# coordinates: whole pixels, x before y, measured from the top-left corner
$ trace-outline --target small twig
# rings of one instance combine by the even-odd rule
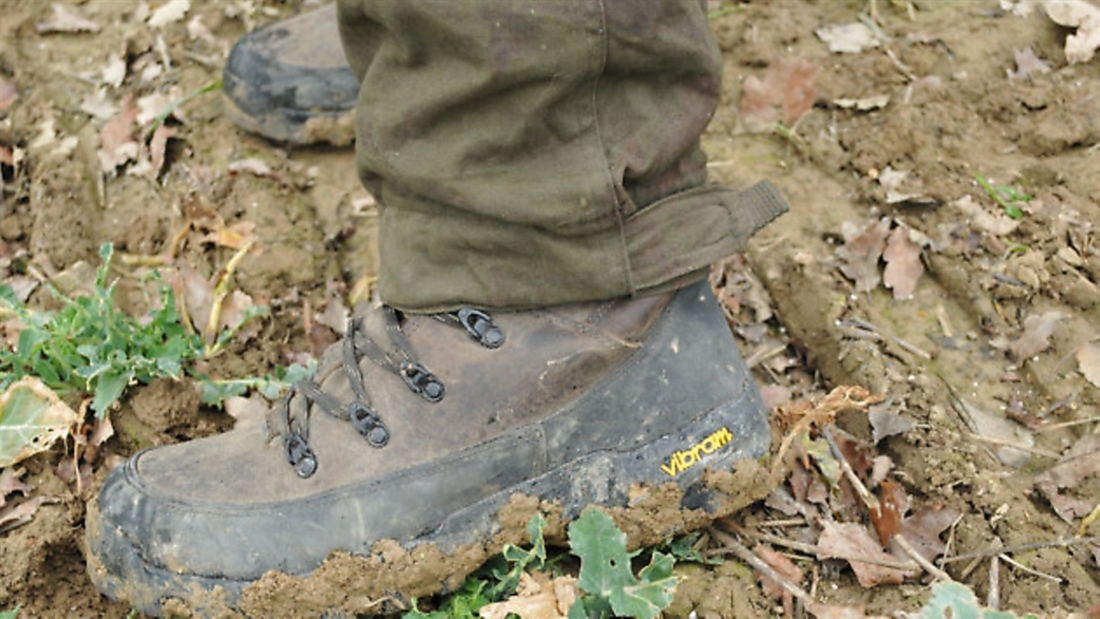
[[[1095,416],[1086,418],[1069,421],[1040,426],[1035,432],[1041,433],[1081,425],[1100,422],[1100,416]]]
[[[879,501],[866,487],[858,477],[847,461],[835,439],[832,434],[832,427],[825,427],[822,432],[828,443],[834,457],[838,463],[842,471],[848,479],[867,508],[871,511],[877,514],[881,512],[881,505]]]
[[[1077,531],[1077,537],[1083,537],[1091,524],[1100,518],[1100,503],[1098,503],[1096,507],[1083,519]]]
[[[790,582],[731,535],[711,526],[709,531],[713,537],[722,543],[727,551],[762,573],[766,577],[771,579],[792,595],[805,603],[812,603],[813,601],[809,594],[795,584]]]
[[[1060,578],[1047,574],[1026,566],[1016,561],[1007,555],[1001,554],[994,557],[994,560],[1000,559],[1017,569],[1040,578],[1043,578],[1059,584],[1060,584],[1064,581]]]
[[[909,352],[914,354],[926,360],[930,360],[934,357],[932,354],[902,339],[895,336],[891,336],[894,341],[901,347]]]
[[[749,525],[752,528],[779,527],[786,527],[805,526],[808,524],[805,518],[791,518],[789,519],[782,519],[765,521],[760,523]]]
[[[897,533],[892,539],[904,552],[926,571],[940,581],[948,583],[954,582],[954,579],[944,571],[934,565],[913,548],[903,534]]]
[[[781,354],[787,349],[787,344],[781,343],[769,348],[764,349],[753,354],[745,360],[746,364],[750,369],[754,368],[765,361]]]
[[[984,558],[1002,554],[1009,554],[1034,550],[1051,547],[1056,547],[1095,543],[1100,543],[1100,536],[1061,539],[1038,542],[1008,547],[999,546],[995,548],[967,553],[943,559],[941,563],[949,563],[974,558]]]
[[[830,557],[847,561],[870,564],[906,572],[919,572],[919,567],[916,563],[884,560],[883,559],[852,554],[839,553],[829,550]],[[779,546],[785,547],[816,557],[820,554],[820,549],[815,545],[786,539],[757,531],[737,531],[747,536]]]
[[[971,433],[971,438],[986,443],[1007,447],[1045,458],[1058,460],[1062,455],[1045,450],[1005,440],[987,436],[983,436],[975,433]]]
[[[991,560],[989,579],[989,591],[987,597],[987,605],[990,609],[999,610],[999,594],[1000,566],[999,557],[1004,555],[995,555]]]
[[[221,311],[224,300],[229,293],[233,275],[238,265],[253,245],[253,241],[249,241],[234,254],[227,264],[215,288],[208,323],[203,337],[212,346],[216,339],[217,331],[221,316]]]
[[[983,555],[978,557],[974,557],[970,563],[963,569],[958,578],[963,581],[967,580],[973,572],[982,562],[985,558]],[[944,561],[941,558],[941,563]]]

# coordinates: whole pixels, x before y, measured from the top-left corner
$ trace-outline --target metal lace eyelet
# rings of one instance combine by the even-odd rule
[[[379,448],[388,444],[389,434],[388,430],[376,412],[364,403],[355,400],[349,406],[349,416],[353,426],[360,435],[373,447]]]
[[[456,314],[460,324],[465,328],[468,333],[484,347],[492,349],[498,348],[504,343],[505,337],[503,332],[486,312],[471,308],[460,308]]]
[[[300,477],[307,478],[313,475],[317,469],[317,460],[305,437],[300,432],[292,432],[287,437],[285,443],[286,456],[288,461]]]
[[[439,402],[444,396],[444,385],[436,376],[419,363],[406,362],[401,363],[400,374],[404,381],[411,391],[420,395],[430,402]]]

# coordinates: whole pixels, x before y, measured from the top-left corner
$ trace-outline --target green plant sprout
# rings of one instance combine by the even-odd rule
[[[650,563],[635,575],[631,562],[643,551],[627,552],[625,535],[606,514],[597,509],[588,508],[568,528],[570,553],[580,559],[580,570],[577,584],[582,594],[569,611],[569,619],[595,619],[614,616],[652,619],[671,604],[674,589],[679,579],[673,572],[675,557],[652,549]],[[543,535],[547,521],[538,513],[526,527],[531,540],[530,550],[507,544],[501,556],[473,574],[458,590],[445,598],[436,610],[425,613],[416,608],[417,601],[413,599],[413,609],[403,614],[402,619],[475,619],[480,609],[490,603],[504,600],[515,592],[522,573],[530,569],[545,570],[548,563]],[[687,554],[692,544],[669,543]]]
[[[1001,206],[1005,214],[1012,219],[1019,220],[1023,218],[1024,213],[1020,205],[1031,201],[1034,197],[1023,192],[1020,188],[1006,185],[993,185],[979,172],[975,172],[974,176],[979,184],[997,204]]]
[[[185,372],[200,379],[205,403],[218,405],[226,397],[241,394],[252,387],[267,395],[275,395],[289,383],[304,376],[309,370],[296,364],[266,377],[215,381],[198,373],[192,366],[194,361],[217,354],[244,323],[266,313],[262,308],[245,314],[242,320],[220,334],[209,347],[182,319],[171,287],[162,282],[160,307],[151,311],[144,321],[138,321],[121,312],[114,303],[115,284],[107,285],[107,275],[113,255],[113,246],[106,242],[100,249],[101,264],[97,269],[92,295],[70,299],[49,285],[49,291],[64,305],[57,313],[33,311],[19,300],[10,286],[0,286],[0,321],[18,317],[22,325],[15,348],[0,347],[0,391],[25,376],[35,376],[59,395],[75,393],[92,395],[91,409],[102,418],[131,383],[147,384],[158,378],[181,379]]]

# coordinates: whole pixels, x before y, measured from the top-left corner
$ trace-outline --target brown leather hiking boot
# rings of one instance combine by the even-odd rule
[[[218,436],[140,452],[110,474],[87,517],[89,572],[101,592],[158,616],[166,599],[178,598],[201,615],[238,608],[244,588],[270,570],[305,576],[337,549],[365,557],[380,553],[386,538],[407,546],[431,541],[444,553],[491,537],[499,529],[496,514],[516,492],[556,503],[567,520],[588,505],[626,505],[630,488],[675,482],[686,491],[700,486],[704,469],[729,468],[736,459],[760,457],[768,448],[770,436],[759,395],[706,282],[700,282],[670,295],[492,315],[468,309],[445,315],[404,315],[379,305],[351,321],[346,339],[325,353],[318,376],[301,383],[270,414],[267,427],[246,426]],[[691,507],[707,508],[698,492]]]
[[[223,70],[223,87],[227,96],[226,113],[240,127],[274,140],[294,144],[330,143],[339,146],[350,144],[354,138],[354,108],[360,87],[348,64],[341,45],[335,3],[323,8],[263,27],[242,37],[233,48]]]

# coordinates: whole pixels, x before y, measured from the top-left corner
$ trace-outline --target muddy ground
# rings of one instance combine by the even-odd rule
[[[759,234],[746,253],[717,268],[712,279],[727,305],[732,327],[770,402],[786,406],[842,385],[859,385],[885,397],[874,412],[901,415],[912,427],[871,448],[894,462],[893,474],[915,505],[942,507],[960,515],[943,534],[949,556],[1073,537],[1100,499],[1100,457],[1095,451],[1100,406],[1100,59],[1069,65],[1063,49],[1069,30],[1027,2],[877,0],[877,45],[849,53],[832,52],[818,30],[855,21],[871,6],[855,0],[787,1],[724,4],[712,25],[725,54],[725,98],[705,138],[713,179],[740,187],[769,177],[789,199],[793,211]],[[355,177],[350,150],[330,147],[288,148],[237,131],[224,115],[220,92],[197,95],[167,122],[172,134],[141,141],[131,161],[103,129],[126,109],[127,95],[158,108],[217,81],[229,45],[250,28],[307,9],[316,3],[263,0],[192,2],[187,15],[154,17],[165,2],[63,2],[87,23],[36,0],[5,0],[0,17],[0,149],[3,183],[0,211],[0,282],[31,275],[64,279],[97,262],[97,247],[108,240],[128,259],[116,263],[123,303],[141,309],[143,258],[168,254],[199,203],[214,209],[221,224],[254,234],[259,248],[241,261],[234,285],[272,313],[207,368],[221,377],[259,374],[316,353],[336,337],[324,313],[369,284],[375,263],[375,209]],[[210,434],[233,423],[223,412],[200,406],[191,384],[164,382],[132,389],[112,418],[116,430],[78,488],[56,472],[64,448],[30,459],[24,481],[59,501],[41,506],[29,523],[0,535],[0,611],[22,604],[24,617],[125,617],[131,609],[100,598],[85,574],[81,545],[85,504],[109,466],[141,446]],[[1021,567],[987,560],[947,562],[947,571],[987,601],[993,586],[1000,608],[1052,617],[1081,616],[1100,599],[1100,545],[1079,542],[1013,553]],[[692,568],[671,611],[717,617],[783,614],[739,562]],[[823,603],[864,605],[870,615],[916,610],[928,597],[928,577],[914,574],[901,584],[864,588],[844,563],[802,556],[795,561],[806,571],[801,583]],[[233,248],[192,231],[176,257],[207,277],[227,263]],[[772,499],[736,513],[726,525],[793,538],[787,516]],[[838,425],[869,445],[880,438],[865,414],[840,415]],[[1022,217],[1010,220],[977,177],[1032,197],[1009,201]],[[1041,483],[1073,446],[1086,450],[1064,482]],[[104,173],[103,150],[124,158]],[[51,305],[41,288],[30,295],[31,304]],[[1095,520],[1082,535],[1100,536]],[[769,118],[769,100],[782,108]]]

